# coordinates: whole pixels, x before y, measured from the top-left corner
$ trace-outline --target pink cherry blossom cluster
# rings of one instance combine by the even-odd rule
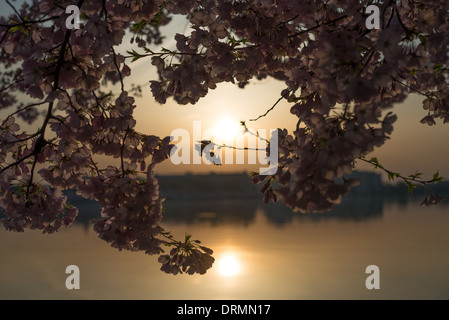
[[[160,81],[152,81],[151,87],[157,100],[163,104],[170,95],[180,104],[194,103],[222,81],[238,82],[244,85],[249,79],[270,76],[285,82],[287,88],[280,95],[292,104],[291,113],[298,118],[297,128],[291,135],[285,131],[279,142],[282,153],[277,174],[273,177],[255,176],[253,182],[265,181],[262,191],[265,201],[283,199],[292,209],[304,212],[329,210],[357,182],[344,177],[352,171],[355,162],[384,144],[392,132],[396,116],[385,112],[395,104],[403,101],[412,92],[426,97],[422,105],[428,112],[420,122],[433,125],[438,117],[445,123],[449,121],[448,86],[448,32],[447,1],[432,1],[422,5],[412,1],[386,1],[379,5],[383,14],[383,28],[379,30],[366,30],[365,25],[367,1],[328,1],[324,2],[254,1],[199,1],[201,5],[187,14],[193,27],[190,35],[175,35],[178,51],[152,57],[152,62],[158,69]],[[173,56],[179,59],[173,64]]]
[[[77,3],[83,16],[90,17],[78,31],[65,29],[65,16],[61,8],[73,1],[35,1],[30,5],[25,5],[8,18],[1,18],[0,36],[3,65],[8,68],[20,62],[20,72],[8,72],[3,75],[2,108],[11,108],[16,97],[24,94],[35,100],[29,103],[23,102],[0,123],[0,181],[1,191],[0,204],[6,217],[2,221],[7,230],[22,231],[28,228],[50,233],[73,223],[79,211],[68,203],[60,191],[71,188],[84,197],[94,199],[102,206],[101,218],[93,221],[95,230],[101,238],[120,250],[142,251],[148,254],[161,254],[165,246],[178,246],[178,242],[172,238],[167,242],[167,233],[161,234],[162,205],[157,180],[154,175],[154,167],[169,157],[172,146],[169,137],[162,139],[157,136],[142,134],[135,130],[134,99],[125,89],[124,80],[131,72],[124,56],[116,53],[114,47],[122,42],[126,29],[145,19],[158,19],[159,25],[153,23],[137,31],[159,34],[158,26],[164,23],[163,1],[140,3],[124,1],[81,1]],[[200,248],[191,254],[189,273],[203,273],[213,264],[212,252]],[[44,120],[34,133],[21,132],[18,116],[32,123],[41,119],[35,111],[43,107]],[[101,85],[108,82],[121,85],[121,93],[116,97],[110,92],[102,92]],[[111,157],[120,164],[101,167],[97,159],[99,155]],[[143,41],[139,33],[139,45]]]
[[[200,245],[200,240],[191,240],[191,235],[187,234],[184,242],[175,241],[172,245],[176,246],[170,250],[169,254],[160,256],[158,260],[162,265],[161,270],[167,273],[176,274],[184,272],[191,275],[196,273],[201,274],[205,274],[212,265],[215,259],[210,255],[214,252],[209,248]],[[162,235],[166,236],[169,240],[173,240],[173,238],[170,234],[166,234],[164,231],[160,231]]]
[[[62,226],[71,225],[79,213],[77,208],[66,205],[66,196],[63,196],[59,190],[52,193],[48,187],[39,188],[35,187],[30,195],[25,196],[25,190],[14,190],[8,189],[3,196],[2,205],[4,209],[4,213],[9,218],[2,219],[4,225],[7,230],[23,232],[25,228],[42,230],[45,233],[52,233],[56,231]]]
[[[131,73],[131,62],[149,57],[160,78],[151,81],[149,86],[157,102],[164,103],[171,97],[180,104],[194,104],[222,82],[237,83],[242,89],[250,80],[271,77],[286,83],[280,97],[291,104],[290,112],[297,120],[297,126],[291,133],[280,129],[278,172],[272,176],[253,175],[253,182],[263,182],[264,202],[282,200],[294,210],[306,212],[327,210],[336,204],[357,182],[345,176],[353,170],[354,163],[384,144],[391,135],[396,116],[388,110],[412,93],[424,96],[422,122],[433,126],[438,119],[449,122],[448,86],[449,4],[446,0],[434,0],[423,3],[409,0],[378,2],[382,16],[381,29],[367,29],[365,9],[372,1],[349,0],[311,1],[265,0],[150,0],[146,1],[116,0],[40,1],[32,0],[7,17],[0,17],[0,112],[10,112],[0,123],[0,204],[7,216],[3,222],[8,229],[22,232],[26,228],[37,228],[52,232],[73,222],[76,212],[61,194],[62,189],[75,188],[83,197],[96,199],[102,206],[102,216],[93,227],[100,237],[118,249],[139,250],[151,254],[161,254],[164,246],[174,247],[169,255],[161,255],[162,270],[168,272],[204,273],[213,263],[210,249],[174,240],[160,227],[163,199],[159,198],[158,184],[153,172],[155,165],[168,158],[171,148],[170,139],[140,133],[135,130],[134,97],[125,88],[126,79]],[[166,25],[174,14],[184,15],[190,22],[190,32],[175,35],[176,50],[154,48],[162,43],[163,37],[159,27]],[[65,7],[76,4],[80,8],[82,24],[79,29],[67,30]],[[127,55],[117,53],[128,30],[132,43],[138,45]],[[22,131],[19,119],[38,124],[38,129],[30,132]],[[102,167],[98,162],[98,155],[114,158],[118,164]],[[119,95],[107,91],[108,83],[120,87]],[[442,200],[434,195],[426,204],[433,204]]]

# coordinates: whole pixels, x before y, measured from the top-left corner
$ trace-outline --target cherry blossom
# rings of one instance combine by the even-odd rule
[[[212,251],[191,241],[177,241],[160,226],[163,202],[153,168],[170,156],[170,137],[163,138],[136,132],[135,101],[126,78],[132,73],[133,61],[146,58],[158,73],[158,79],[149,79],[148,90],[161,105],[171,98],[180,104],[194,104],[223,82],[231,82],[242,88],[251,81],[272,77],[286,84],[280,98],[291,104],[290,113],[298,121],[294,131],[279,128],[279,152],[278,171],[272,176],[252,175],[253,183],[261,183],[264,202],[282,200],[295,211],[316,212],[331,209],[358,181],[348,178],[357,161],[365,161],[387,172],[390,177],[404,180],[412,190],[414,183],[430,184],[441,181],[439,174],[428,180],[420,180],[418,176],[406,177],[386,169],[375,159],[366,157],[390,138],[396,119],[390,109],[412,93],[424,96],[422,124],[431,125],[449,121],[448,86],[449,2],[442,0],[419,2],[407,0],[376,3],[382,13],[380,29],[366,29],[366,8],[372,1],[349,0],[311,1],[265,0],[226,1],[206,0],[157,0],[141,1],[119,0],[57,0],[31,0],[0,19],[0,109],[6,116],[0,120],[0,203],[7,217],[2,222],[8,230],[39,229],[49,233],[71,224],[78,214],[61,192],[72,187],[83,197],[94,199],[102,205],[101,219],[94,221],[94,229],[101,238],[117,248],[161,255],[166,246],[172,250],[159,258],[163,271],[171,273],[204,273],[213,264]],[[184,15],[191,29],[174,37],[176,49],[170,50],[161,46],[164,38],[160,28],[169,23],[174,15]],[[65,7],[77,4],[81,13],[80,29],[67,29]],[[102,166],[95,160],[99,154],[117,160],[117,165]],[[440,202],[442,197],[432,194],[422,203],[428,205]],[[34,125],[35,131],[21,129],[22,120]],[[108,85],[119,87],[119,94],[109,91]],[[133,47],[124,54],[120,48],[124,45]],[[125,35],[130,35],[130,43],[124,43]]]

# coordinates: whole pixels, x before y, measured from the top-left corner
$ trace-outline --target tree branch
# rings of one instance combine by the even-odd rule
[[[429,98],[429,95],[421,92],[421,91],[418,90],[410,86],[409,85],[398,80],[394,77],[392,77],[393,80],[398,83],[405,87],[406,87],[414,92],[418,93],[419,94],[428,98]]]
[[[283,100],[291,91],[289,90],[277,100],[271,108],[266,111],[263,115],[257,116],[259,117],[252,119],[247,120],[249,121],[256,121],[263,117],[267,116],[269,112],[271,112],[281,100]]]
[[[48,107],[46,116],[43,123],[39,137],[38,137],[33,150],[32,155],[34,155],[34,158],[31,170],[29,182],[27,188],[26,195],[26,199],[28,199],[30,189],[33,182],[34,171],[37,163],[37,156],[42,150],[46,143],[45,138],[45,134],[46,128],[50,119],[52,115],[53,108],[54,102],[50,102]],[[53,90],[54,91],[58,90],[59,85],[60,71],[64,62],[65,52],[70,39],[70,37],[72,30],[68,29],[65,34],[64,42],[62,43],[61,50],[59,55],[54,73],[55,79],[54,77]],[[80,8],[85,0],[79,0],[77,6]]]
[[[22,21],[24,22],[24,19],[23,18],[17,10],[10,2],[9,0],[6,0],[7,4],[12,8],[15,13],[21,20]]]
[[[119,77],[121,85],[121,90],[122,92],[125,91],[124,87],[124,83],[122,73],[120,71],[119,65],[118,65],[116,57],[116,53],[112,46],[111,48],[113,55],[114,64],[117,70]]]
[[[440,176],[438,172],[434,174],[432,179],[426,180],[419,179],[422,173],[417,173],[413,175],[406,177],[396,172],[391,171],[380,164],[376,157],[374,157],[368,160],[363,156],[356,158],[362,161],[373,165],[376,169],[378,168],[382,170],[387,173],[390,181],[394,181],[394,179],[400,179],[404,181],[407,185],[409,189],[409,193],[412,193],[414,188],[416,188],[415,182],[416,183],[426,186],[429,184],[443,182],[444,178]]]
[[[319,24],[313,27],[307,28],[309,29],[302,30],[287,37],[291,38],[294,37],[295,37],[314,30],[324,25],[327,25],[332,24],[348,17],[347,15],[343,15],[343,16],[337,18],[330,21]]]

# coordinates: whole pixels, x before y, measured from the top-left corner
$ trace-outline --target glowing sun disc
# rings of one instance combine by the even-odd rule
[[[235,256],[231,255],[226,255],[219,259],[218,264],[218,271],[220,275],[225,277],[229,277],[237,275],[240,271],[240,265],[238,260]]]
[[[214,137],[222,142],[230,142],[239,135],[241,130],[239,124],[239,122],[230,118],[223,118],[218,122],[214,128]]]

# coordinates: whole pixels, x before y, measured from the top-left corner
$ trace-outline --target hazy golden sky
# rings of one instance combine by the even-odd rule
[[[245,120],[250,128],[254,129],[263,128],[267,129],[286,128],[292,131],[296,124],[297,118],[289,112],[291,105],[285,102],[279,103],[275,109],[266,117],[254,122],[248,122],[248,119],[254,118],[262,114],[276,102],[285,86],[280,82],[270,79],[252,82],[244,89],[240,89],[236,86],[229,83],[219,84],[217,89],[212,91],[195,105],[178,105],[170,98],[165,105],[160,105],[153,99],[148,81],[158,79],[150,58],[144,58],[130,64],[132,71],[131,77],[125,79],[125,88],[131,88],[131,83],[142,84],[143,97],[136,99],[136,107],[137,130],[145,133],[158,135],[162,137],[170,135],[173,130],[182,128],[192,132],[193,121],[201,121],[202,129],[204,130],[216,127],[218,123],[224,119],[232,119],[238,126],[240,120]],[[449,177],[449,168],[447,164],[449,157],[449,152],[446,142],[449,132],[449,127],[439,122],[432,128],[419,122],[426,114],[421,105],[421,97],[412,94],[406,102],[396,106],[393,111],[399,116],[391,140],[373,154],[378,157],[379,161],[391,170],[407,175],[414,173],[418,170],[425,174],[432,175],[437,169],[445,177]],[[248,170],[257,170],[261,165],[225,165],[221,166],[205,165],[173,165],[169,160],[157,166],[157,172],[161,174],[176,174],[188,172],[197,173],[214,172],[240,172]],[[179,17],[163,30],[167,37],[164,47],[174,48],[173,34],[178,33],[188,33],[188,25],[183,18]],[[129,49],[129,37],[127,37],[118,52],[124,52]],[[5,15],[5,4],[1,3],[0,10]],[[365,169],[370,168],[365,164],[360,164],[358,168]],[[2,110],[0,117],[4,119],[5,114]],[[118,87],[114,91],[118,92]]]
[[[245,120],[248,126],[256,130],[260,128],[287,128],[291,132],[296,126],[297,118],[289,112],[291,105],[285,102],[279,103],[273,111],[266,117],[254,122],[246,121],[264,113],[279,99],[280,93],[286,87],[281,82],[271,79],[251,82],[245,89],[240,89],[235,85],[228,83],[219,84],[217,89],[210,91],[208,95],[196,104],[184,106],[178,105],[171,99],[164,105],[160,105],[153,100],[148,84],[145,88],[143,97],[137,100],[137,129],[162,136],[170,135],[173,129],[182,128],[192,131],[192,122],[198,120],[202,122],[203,129],[216,126],[219,121],[224,118],[230,118],[235,119],[237,126],[240,120]],[[444,125],[440,120],[436,126],[430,127],[419,122],[427,114],[421,104],[422,98],[414,93],[403,103],[396,106],[391,110],[399,116],[391,140],[373,153],[387,168],[405,175],[413,174],[418,170],[424,174],[431,175],[437,170],[445,177],[449,177],[449,151],[447,147],[445,137],[449,137],[449,126]],[[219,167],[211,165],[201,165],[175,166],[168,161],[158,166],[158,172],[165,174],[187,172],[224,172],[250,170],[257,170],[261,166],[225,165]],[[130,64],[133,71],[131,78],[126,81],[146,84],[154,76],[154,69],[149,60],[142,59]],[[173,36],[176,32],[183,33],[188,29],[188,25],[181,18],[177,18],[165,30],[167,37],[166,47],[174,47]],[[361,169],[371,169],[370,165],[363,163],[357,166]]]

